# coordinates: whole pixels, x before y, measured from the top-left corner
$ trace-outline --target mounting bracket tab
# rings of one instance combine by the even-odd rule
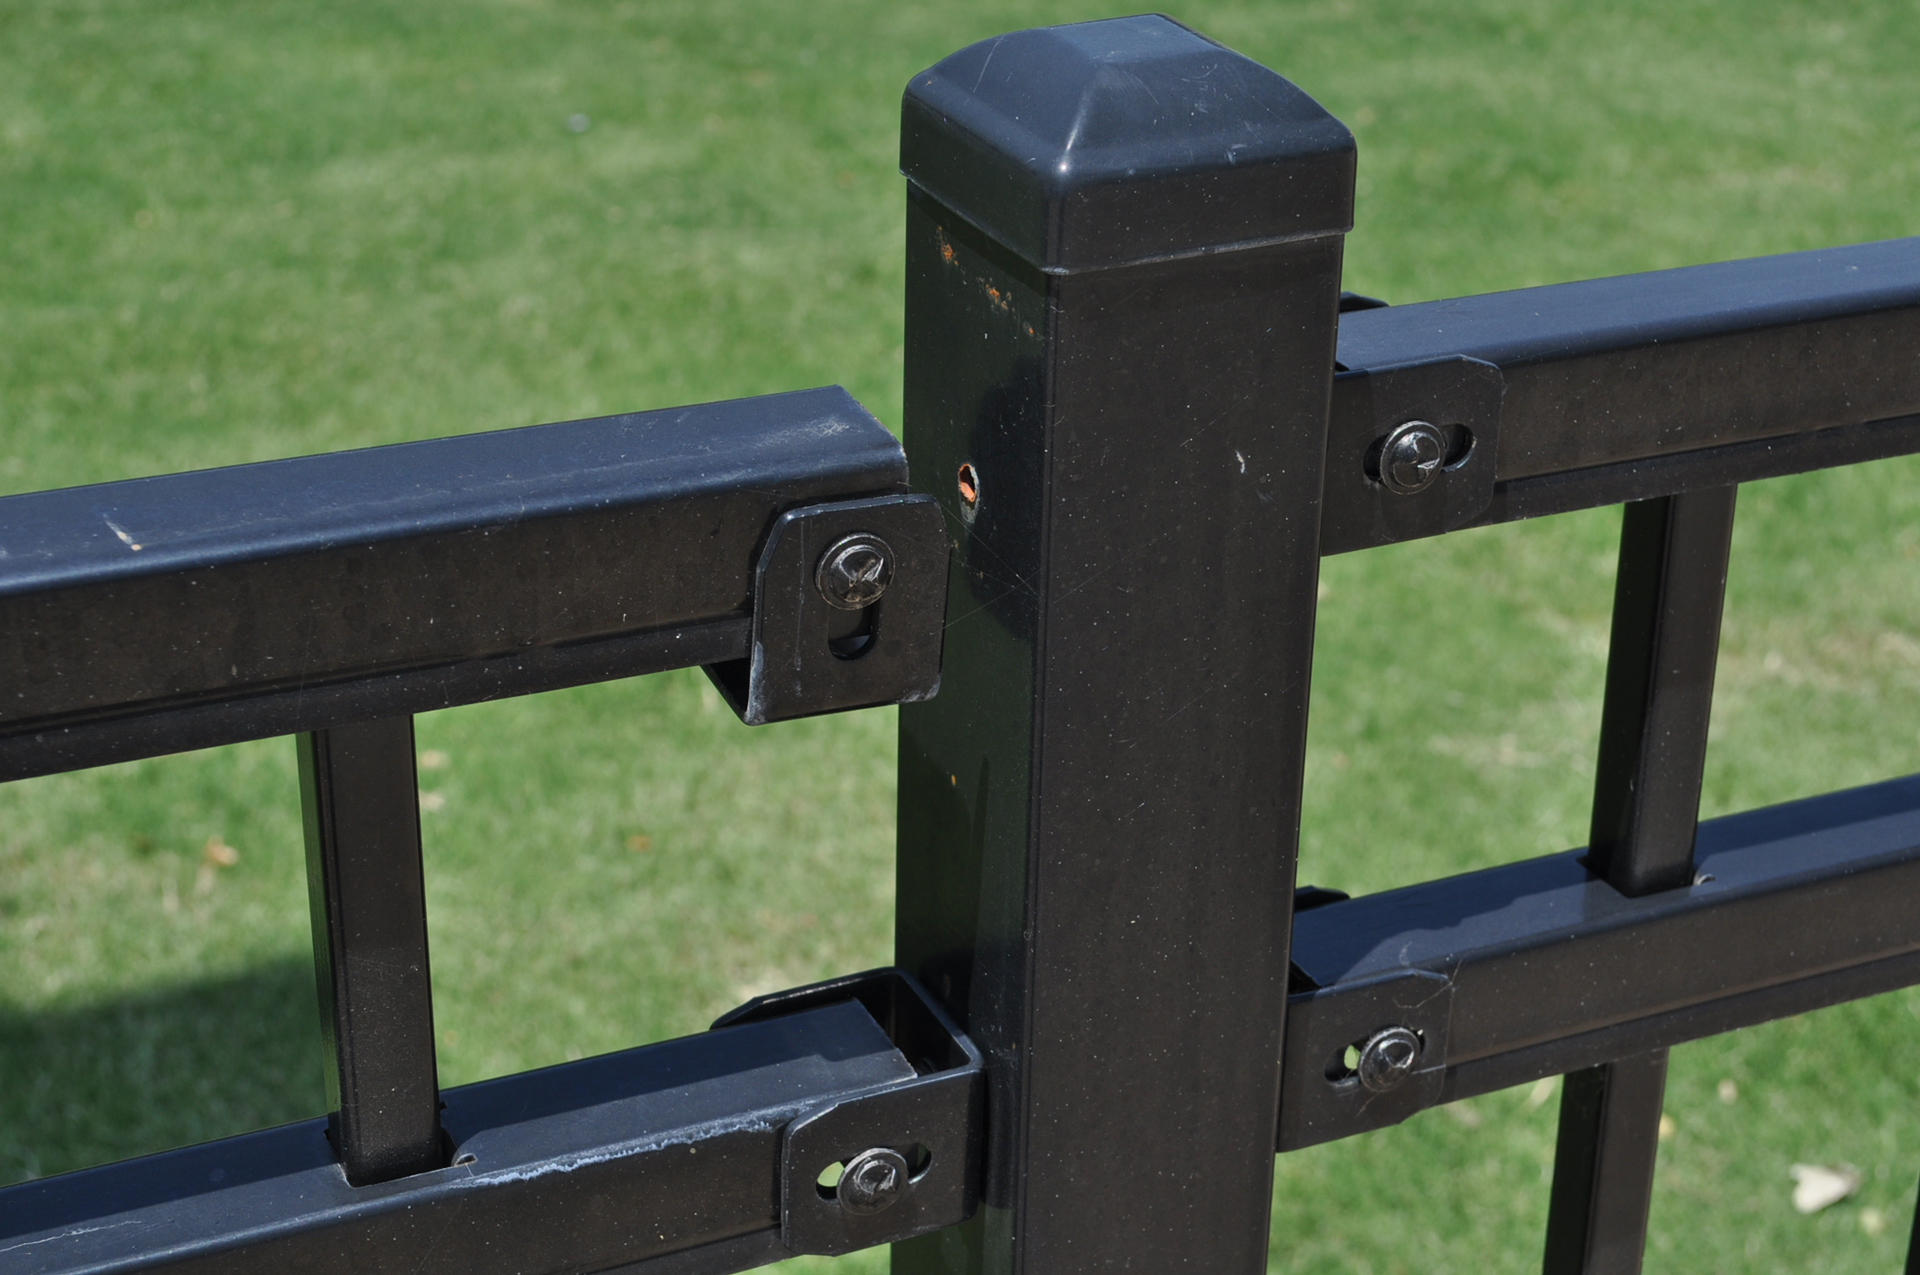
[[[1396,366],[1337,371],[1334,378],[1322,514],[1321,553],[1327,555],[1441,534],[1470,524],[1490,506],[1494,490],[1504,376],[1494,365],[1460,355],[1442,359]],[[1396,490],[1380,479],[1379,450],[1397,431],[1414,422],[1428,422],[1443,438],[1439,467],[1425,487],[1416,491]]]
[[[719,1028],[849,1000],[859,1000],[915,1069],[915,1078],[854,1093],[796,1118],[785,1128],[779,1172],[782,1243],[794,1254],[837,1255],[934,1231],[968,1219],[978,1207],[982,1174],[985,1109],[985,1070],[981,1053],[910,975],[898,969],[882,969],[758,998],[715,1022]],[[849,1205],[842,1192],[820,1185],[823,1171],[877,1151],[897,1154],[904,1174],[884,1204],[867,1212]]]
[[[1440,973],[1410,968],[1377,977],[1291,994],[1288,1003],[1276,1150],[1291,1151],[1357,1132],[1390,1126],[1439,1102],[1445,1081],[1453,981]],[[1344,1061],[1345,1055],[1382,1030],[1404,1028],[1420,1040],[1419,1052],[1401,1080],[1385,1092],[1368,1088]]]
[[[754,725],[844,710],[929,699],[938,693],[946,602],[949,546],[939,505],[931,495],[909,494],[809,505],[783,513],[774,523],[762,549],[755,572],[750,657],[706,667],[709,677],[743,722]],[[832,599],[825,577],[828,560],[845,542],[856,539],[879,550],[869,552],[865,565],[879,573],[880,592],[868,606],[850,607],[846,598]]]

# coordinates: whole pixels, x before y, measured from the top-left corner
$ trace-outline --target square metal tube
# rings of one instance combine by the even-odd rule
[[[412,717],[405,715],[300,735],[300,771],[327,1098],[333,1110],[331,1134],[349,1181],[358,1187],[440,1167],[444,1163],[432,1011]]]

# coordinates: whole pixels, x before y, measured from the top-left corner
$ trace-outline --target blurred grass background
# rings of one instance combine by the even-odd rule
[[[898,93],[910,74],[971,40],[1033,24],[1113,15],[1095,4],[483,0],[307,7],[280,0],[17,0],[0,7],[0,492],[25,490],[838,382],[898,426],[902,187],[895,168]],[[1920,233],[1920,6],[1908,3],[1337,0],[1190,4],[1173,15],[1289,75],[1356,129],[1362,167],[1347,286],[1398,301]],[[440,713],[419,721],[441,1075],[449,1085],[691,1031],[748,994],[879,963],[890,955],[892,715],[882,711],[746,731],[690,672]],[[318,1113],[321,1104],[293,748],[276,740],[0,787],[0,1182],[27,1178]],[[1618,514],[1601,511],[1329,560],[1323,585],[1302,879],[1357,893],[1584,841]],[[1676,1050],[1647,1270],[1894,1270],[1903,1249],[1920,1161],[1920,997],[1901,993]],[[1920,464],[1902,461],[1751,486],[1742,495],[1704,804],[1709,815],[1920,769]],[[1521,1272],[1538,1268],[1556,1104],[1551,1083],[1432,1111],[1399,1128],[1277,1161],[1274,1271]],[[1809,1219],[1788,1206],[1791,1162],[1853,1163],[1867,1176],[1857,1197]],[[882,1270],[877,1252],[806,1269]]]

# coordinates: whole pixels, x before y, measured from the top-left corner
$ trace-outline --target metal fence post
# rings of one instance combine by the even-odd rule
[[[902,163],[909,180],[904,432],[914,482],[942,500],[955,550],[941,696],[901,710],[897,957],[953,1009],[989,1058],[991,1127],[984,1209],[970,1224],[895,1248],[896,1272],[1264,1271],[1318,555],[1318,522],[1343,233],[1350,224],[1355,147],[1346,129],[1281,77],[1159,16],[1022,32],[962,50],[912,81],[903,106]]]

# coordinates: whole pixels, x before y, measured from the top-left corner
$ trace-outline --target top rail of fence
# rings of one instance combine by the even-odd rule
[[[0,780],[670,669],[742,659],[749,654],[755,558],[776,517],[794,506],[904,491],[908,472],[899,442],[843,390],[827,388],[0,498],[0,654],[11,674],[0,708]]]
[[[1909,238],[1405,305],[1357,309],[1340,316],[1323,552],[1335,553],[1432,534],[1920,451],[1920,364],[1909,353],[1920,340],[1920,239]],[[1412,501],[1363,478],[1364,456],[1398,411],[1455,417],[1479,434],[1471,458]]]

